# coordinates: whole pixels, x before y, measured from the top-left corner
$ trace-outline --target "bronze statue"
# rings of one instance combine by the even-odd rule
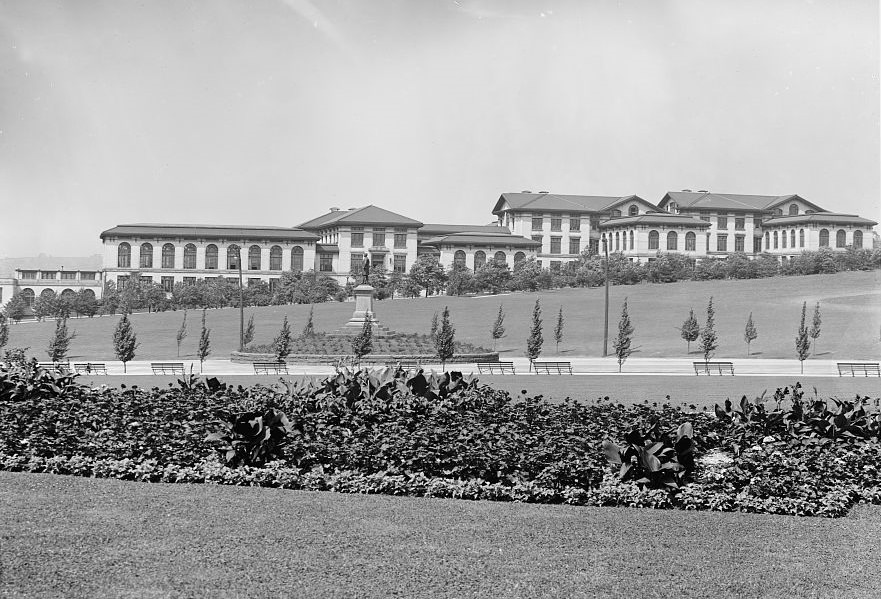
[[[364,259],[362,265],[363,284],[368,284],[368,279],[370,268],[370,262],[369,258],[367,254],[365,254]]]

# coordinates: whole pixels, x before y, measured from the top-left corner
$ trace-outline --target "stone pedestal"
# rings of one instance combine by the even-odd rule
[[[346,324],[341,328],[332,333],[336,335],[355,335],[361,332],[365,322],[368,318],[372,323],[373,336],[381,337],[387,335],[389,332],[387,328],[381,325],[377,319],[373,310],[373,299],[374,288],[366,284],[362,284],[354,288],[355,304],[355,309],[352,316]]]

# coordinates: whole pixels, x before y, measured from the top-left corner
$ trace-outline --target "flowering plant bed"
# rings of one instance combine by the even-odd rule
[[[436,355],[435,345],[429,335],[410,333],[393,333],[388,335],[374,338],[372,342],[373,348],[373,353],[387,355],[408,355],[431,356]],[[342,336],[333,336],[319,333],[313,335],[297,337],[292,340],[291,355],[351,355],[352,349],[351,338]],[[464,342],[456,342],[456,352],[463,354],[488,354],[492,351]],[[275,350],[271,344],[253,344],[245,347],[245,353],[273,354]]]

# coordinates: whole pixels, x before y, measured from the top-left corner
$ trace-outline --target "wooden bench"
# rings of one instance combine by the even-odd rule
[[[422,367],[418,360],[400,360],[396,361],[389,361],[385,362],[385,366],[392,368],[400,368],[404,370],[418,369]]]
[[[498,361],[496,362],[477,362],[479,373],[498,374],[504,375],[505,374],[516,374],[514,364],[512,361]]]
[[[843,376],[844,374],[849,372],[853,377],[858,373],[867,377],[871,374],[877,376],[881,376],[881,365],[876,362],[859,363],[851,362],[842,362],[837,364],[839,376]]]
[[[532,364],[536,374],[573,374],[571,363],[567,362],[536,361]]]
[[[107,375],[106,364],[104,363],[93,363],[90,362],[86,363],[74,363],[73,365],[74,369],[77,374],[96,374]]]
[[[38,367],[45,370],[54,371],[61,374],[69,374],[71,371],[70,362],[38,362]]]
[[[693,362],[694,369],[696,375],[704,374],[711,375],[717,373],[720,375],[727,374],[734,375],[734,366],[733,362],[711,362]]]
[[[184,366],[182,362],[157,362],[155,363],[151,363],[151,368],[154,375],[184,375]]]
[[[253,362],[254,374],[289,374],[286,362]]]

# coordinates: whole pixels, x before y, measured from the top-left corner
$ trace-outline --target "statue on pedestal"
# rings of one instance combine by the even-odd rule
[[[370,268],[370,262],[369,258],[367,254],[365,254],[364,259],[362,265],[363,284],[368,284],[368,280]]]

